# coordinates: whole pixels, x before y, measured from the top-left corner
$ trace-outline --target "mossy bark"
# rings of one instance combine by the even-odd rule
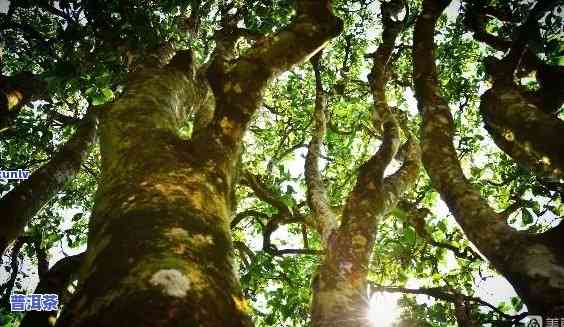
[[[295,20],[287,27],[233,61],[216,52],[204,75],[195,73],[189,56],[175,60],[162,69],[143,69],[131,77],[126,92],[102,113],[100,125],[100,145],[102,157],[102,176],[90,222],[88,255],[81,271],[79,290],[63,312],[59,326],[85,327],[92,326],[249,326],[248,306],[243,298],[232,262],[233,255],[230,228],[234,187],[243,136],[253,114],[259,107],[264,90],[269,80],[315,53],[332,37],[340,33],[341,21],[332,14],[329,1],[299,1]],[[179,124],[203,106],[208,113],[190,140],[184,140],[177,135]],[[214,110],[209,111],[210,99],[214,102]]]
[[[411,187],[417,178],[420,166],[420,148],[414,137],[406,129],[404,132],[408,138],[402,165],[395,173],[385,177],[384,171],[396,156],[400,147],[400,126],[386,100],[385,87],[387,80],[387,71],[395,40],[404,22],[391,20],[392,16],[404,6],[400,1],[392,1],[382,4],[383,23],[384,22],[383,41],[374,55],[374,62],[369,79],[374,101],[373,118],[375,127],[382,132],[382,143],[374,156],[360,167],[355,187],[349,195],[342,213],[339,227],[328,202],[317,162],[320,155],[320,147],[325,134],[324,96],[321,86],[318,62],[313,62],[316,73],[317,87],[315,115],[315,128],[309,148],[305,166],[308,189],[308,204],[312,209],[315,222],[324,241],[326,256],[318,268],[313,280],[312,322],[314,326],[369,326],[368,313],[369,294],[367,292],[367,280],[371,255],[376,236],[378,223],[393,209],[404,192]]]
[[[190,112],[207,103],[209,92],[205,82],[176,67],[168,67],[158,70],[147,69],[133,76],[124,95],[102,113],[100,124],[100,133],[102,160],[102,176],[90,224],[88,254],[81,271],[79,290],[63,313],[59,326],[245,326],[251,325],[247,313],[248,308],[241,293],[232,262],[232,248],[229,226],[231,194],[235,159],[230,152],[219,158],[217,153],[209,153],[205,147],[190,141],[183,141],[176,133],[180,123]]]

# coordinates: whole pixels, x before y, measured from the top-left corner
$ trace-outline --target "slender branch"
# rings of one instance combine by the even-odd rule
[[[452,251],[454,255],[460,258],[472,261],[481,260],[481,257],[470,248],[463,250],[449,243],[436,241],[433,237],[427,230],[425,227],[425,217],[431,213],[427,208],[417,208],[414,204],[402,199],[397,207],[406,213],[405,217],[406,222],[411,225],[419,236],[428,243],[433,246],[446,249]]]
[[[456,301],[457,297],[460,297],[466,301],[474,302],[482,306],[488,307],[501,317],[516,321],[520,321],[529,314],[526,312],[516,315],[510,315],[503,312],[493,305],[479,298],[452,292],[439,287],[435,288],[420,288],[416,289],[393,286],[385,286],[371,283],[372,292],[385,292],[396,293],[417,294],[430,296],[437,299],[453,303]]]
[[[21,250],[24,244],[29,241],[29,237],[25,236],[20,237],[14,242],[11,253],[11,261],[10,265],[11,273],[9,278],[4,284],[0,286],[0,307],[9,307],[9,299],[15,285],[16,280],[19,272],[19,266],[18,257]]]
[[[320,65],[321,53],[317,53],[311,60],[312,65],[315,73],[316,87],[316,96],[314,112],[314,117],[315,125],[311,140],[309,144],[305,164],[305,173],[307,188],[307,198],[308,204],[313,213],[314,226],[322,238],[323,242],[327,242],[330,235],[338,225],[336,216],[331,208],[319,167],[319,160],[321,153],[321,149],[326,131],[326,118],[325,114],[327,102],[326,96],[322,87]]]
[[[502,246],[514,245],[519,249],[521,241],[517,236],[518,232],[508,226],[481,196],[478,190],[464,176],[456,151],[453,145],[454,129],[453,118],[447,103],[440,93],[436,67],[434,57],[434,34],[436,21],[450,1],[436,1],[426,0],[423,4],[423,11],[417,20],[413,44],[415,94],[418,101],[418,108],[423,118],[422,133],[421,139],[423,154],[423,162],[434,187],[438,190],[468,237],[489,260],[499,259],[499,262],[509,263],[507,256],[501,254],[497,249]]]
[[[273,251],[274,256],[275,255],[285,255],[289,254],[308,255],[323,255],[325,251],[310,249],[282,249],[278,250],[278,249]]]
[[[262,228],[265,228],[264,224],[261,220],[261,218],[267,220],[269,219],[269,216],[262,212],[254,210],[245,210],[245,211],[238,213],[233,219],[231,223],[231,229],[233,229],[244,219],[248,217],[251,217],[260,224]]]
[[[271,189],[259,180],[258,176],[254,175],[248,170],[243,172],[243,178],[241,182],[252,189],[257,197],[262,200],[268,203],[278,210],[282,214],[286,216],[292,216],[292,210],[281,200],[275,194]]]

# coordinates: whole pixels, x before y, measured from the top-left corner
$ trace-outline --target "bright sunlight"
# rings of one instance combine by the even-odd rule
[[[393,326],[398,319],[400,314],[400,310],[398,306],[397,302],[400,296],[398,294],[388,293],[374,293],[371,298],[369,303],[368,318],[372,326],[377,327],[389,327]]]

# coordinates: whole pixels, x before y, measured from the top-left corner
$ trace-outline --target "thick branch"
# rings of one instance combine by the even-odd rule
[[[0,226],[0,253],[4,252],[5,248],[22,233],[25,227],[29,222],[45,204],[63,188],[65,184],[75,176],[79,170],[82,162],[89,153],[89,149],[96,137],[97,123],[97,112],[91,109],[68,142],[56,153],[50,161],[32,174],[29,179],[23,181],[7,194],[0,199]]]
[[[437,189],[468,237],[490,260],[499,259],[501,263],[508,263],[508,257],[502,255],[498,250],[501,245],[505,247],[514,244],[519,247],[519,242],[516,238],[516,232],[506,225],[480,195],[479,191],[466,179],[463,173],[453,144],[454,128],[453,119],[447,104],[440,94],[437,74],[434,57],[434,33],[436,21],[450,1],[436,1],[428,0],[423,2],[423,11],[417,20],[415,28],[414,46],[414,79],[416,95],[419,110],[423,118],[422,135],[423,162],[432,182],[433,186]]]
[[[564,122],[557,117],[548,114],[538,109],[535,105],[530,103],[518,90],[515,85],[495,85],[481,97],[480,111],[484,120],[486,128],[497,145],[517,162],[539,175],[551,176],[557,179],[563,178],[564,174],[564,126]]]
[[[305,61],[319,50],[324,47],[328,40],[339,34],[342,28],[342,21],[332,13],[330,0],[302,0],[297,2],[297,12],[294,21],[281,31],[259,43],[235,61],[225,61],[218,57],[213,61],[208,72],[208,77],[217,100],[216,112],[210,126],[212,134],[202,133],[202,144],[216,145],[220,148],[238,151],[240,141],[254,112],[259,108],[263,91],[268,81],[297,64]]]

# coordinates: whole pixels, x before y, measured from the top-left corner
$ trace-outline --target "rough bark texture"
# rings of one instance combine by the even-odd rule
[[[479,192],[464,176],[453,143],[454,128],[453,119],[446,101],[441,97],[438,83],[433,51],[434,45],[434,32],[436,21],[450,1],[426,0],[423,4],[423,11],[416,21],[414,41],[414,81],[419,110],[423,118],[422,135],[423,162],[432,182],[469,239],[502,275],[506,277],[526,304],[530,313],[559,315],[564,311],[564,259],[561,253],[562,242],[556,235],[563,235],[561,226],[541,235],[530,235],[516,231],[507,225],[502,217],[493,210],[481,196]]]
[[[399,198],[415,181],[419,171],[420,163],[419,146],[413,137],[409,134],[403,164],[398,171],[388,177],[384,177],[384,171],[398,152],[400,141],[400,127],[387,104],[384,87],[386,82],[386,70],[395,39],[401,28],[402,22],[396,22],[390,18],[395,14],[385,6],[392,7],[402,2],[394,1],[383,4],[384,35],[383,42],[374,56],[374,66],[369,77],[374,100],[374,124],[383,128],[383,141],[377,153],[360,167],[355,187],[347,199],[342,215],[340,227],[329,230],[326,247],[326,256],[318,268],[313,280],[312,322],[314,326],[368,326],[367,313],[368,306],[367,281],[369,261],[376,235],[377,224],[388,212],[394,208]],[[316,128],[310,149],[313,153],[308,153],[308,160],[317,160],[319,148],[318,142],[323,138],[324,116],[322,112],[323,107],[319,98],[316,102]],[[309,204],[318,220],[333,219],[331,215],[324,215],[325,210],[313,209],[321,206],[312,200],[317,199],[309,194]],[[317,186],[316,179],[309,177],[309,193],[320,192],[321,188]],[[306,163],[306,173],[313,176],[320,173],[311,170],[318,166]],[[322,195],[318,194],[318,202],[326,201]],[[318,98],[320,93],[318,84]]]
[[[515,85],[495,85],[482,96],[480,109],[486,128],[497,145],[517,162],[539,175],[551,176],[557,179],[564,178],[564,121],[540,110],[520,93]]]
[[[77,255],[66,257],[57,262],[45,275],[40,277],[40,281],[35,290],[34,293],[39,294],[57,294],[60,300],[61,299],[67,287],[76,276],[79,268],[85,256],[85,252]],[[58,311],[31,311],[25,315],[19,326],[22,327],[52,327],[55,323]]]
[[[237,59],[231,61],[217,55],[206,72],[207,81],[195,74],[190,60],[174,60],[164,69],[142,69],[132,77],[124,94],[102,113],[100,127],[100,142],[102,158],[102,177],[90,222],[88,255],[81,270],[79,291],[63,312],[59,326],[249,326],[248,307],[242,295],[232,262],[232,244],[230,233],[233,191],[243,135],[252,114],[258,109],[263,91],[271,78],[312,55],[340,31],[340,20],[332,14],[328,1],[299,1],[296,19],[288,27]],[[191,140],[182,140],[177,134],[180,123],[194,111],[209,103],[210,88],[214,96],[215,108],[212,120],[194,134]]]
[[[63,188],[65,184],[75,176],[96,138],[97,122],[97,113],[92,109],[85,117],[70,140],[56,153],[50,161],[32,174],[28,179],[23,181],[8,193],[0,199],[0,245],[0,253],[4,252],[7,246],[23,233],[25,227],[40,209]]]
[[[138,72],[132,79],[125,94],[103,113],[100,124],[100,136],[102,159],[102,178],[96,198],[90,226],[88,255],[81,271],[79,291],[63,314],[60,326],[116,326],[123,325],[146,326],[243,326],[250,325],[245,301],[242,297],[232,266],[231,240],[229,230],[230,204],[234,165],[234,157],[219,158],[216,153],[206,153],[205,149],[181,140],[176,131],[192,108],[196,108],[208,101],[206,83],[178,67],[169,67],[159,70],[148,69]]]
[[[0,76],[0,133],[11,125],[24,105],[41,97],[46,91],[46,83],[30,72],[22,72],[15,75],[7,77],[5,76]]]

